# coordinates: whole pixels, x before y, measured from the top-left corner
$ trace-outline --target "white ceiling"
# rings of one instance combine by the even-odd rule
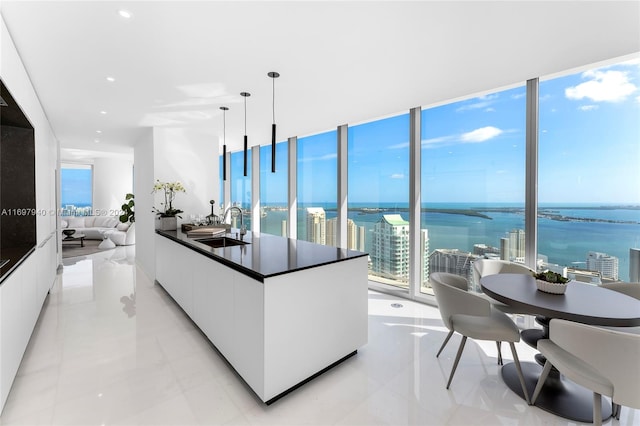
[[[241,1],[51,1],[42,2],[2,0],[0,10],[63,149],[118,152],[129,152],[146,126],[200,126],[211,132],[213,143],[223,136],[220,106],[228,106],[226,139],[231,151],[241,149],[244,117],[241,90],[252,93],[247,102],[247,131],[251,145],[269,143],[272,118],[272,80],[266,76],[269,71],[280,71],[281,77],[275,81],[278,140],[307,135],[424,106],[521,83],[530,78],[547,75],[640,51],[640,1],[581,1],[575,2],[393,1],[381,2]],[[125,20],[117,12],[125,8],[134,16]]]

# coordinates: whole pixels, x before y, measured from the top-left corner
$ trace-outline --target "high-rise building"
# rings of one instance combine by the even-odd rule
[[[630,248],[629,257],[630,261],[629,272],[629,282],[640,282],[640,248]]]
[[[602,278],[607,278],[617,280],[619,275],[618,272],[619,260],[616,256],[611,256],[605,253],[590,251],[587,255],[587,264],[586,266],[588,270],[600,272]]]
[[[507,260],[524,262],[525,252],[525,231],[521,229],[514,229],[509,232],[509,259],[505,259]]]
[[[360,249],[358,246],[358,227],[352,219],[347,219],[347,248],[353,250],[364,250],[364,246]],[[340,245],[338,243],[337,218],[334,218],[326,220],[326,245],[336,246]]]
[[[358,226],[358,237],[357,250],[362,251],[366,251],[365,245],[365,241],[366,229],[364,226]]]
[[[474,244],[473,249],[473,253],[480,256],[484,256],[488,254],[500,254],[500,249],[496,247],[489,246],[485,244]]]
[[[429,286],[429,272],[430,268],[429,255],[429,246],[428,229],[421,229],[421,234],[420,232],[421,240],[420,242],[422,266],[421,271],[421,287],[425,288]]]
[[[375,225],[374,229],[371,256],[372,263],[371,274],[403,283],[408,283],[409,275],[409,222],[405,221],[399,214],[389,214],[382,217]]]
[[[503,260],[509,260],[509,239],[507,238],[501,238],[500,241],[500,259]]]
[[[306,240],[312,242],[325,245],[326,241],[326,215],[324,209],[320,207],[310,207],[306,209],[306,228],[307,236]]]
[[[439,272],[444,272],[459,275],[465,277],[470,284],[472,281],[472,263],[482,257],[472,253],[461,251],[458,249],[435,249],[429,257],[429,261],[430,273]]]

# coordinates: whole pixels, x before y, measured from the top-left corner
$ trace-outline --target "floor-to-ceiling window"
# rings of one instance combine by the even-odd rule
[[[369,274],[370,280],[407,288],[409,283],[409,149],[409,113],[350,127],[348,131],[348,207],[347,240],[348,248],[368,252],[370,257]]]
[[[480,283],[473,283],[472,265],[475,260],[484,257],[524,262],[525,138],[526,104],[526,90],[523,86],[422,110],[421,122],[421,223],[424,254],[421,255],[422,271],[421,292],[432,295],[427,274],[435,272],[455,273],[469,279],[470,287],[477,289]]]
[[[243,212],[243,222],[247,229],[251,230],[251,203],[252,199],[251,188],[251,153],[247,153],[247,176],[244,176],[244,151],[231,154],[230,168],[231,190],[230,198],[232,206],[240,207]],[[241,219],[237,212],[235,211],[228,213],[231,217],[231,223],[233,227],[240,227],[241,223]]]
[[[539,90],[540,100],[539,104],[538,245],[539,260],[542,266],[582,281],[596,283],[608,280],[630,280],[630,249],[640,248],[640,59],[540,81]]]
[[[61,202],[62,215],[83,216],[88,215],[92,215],[92,200],[93,172],[92,165],[88,164],[84,164],[62,163],[60,170]]]
[[[332,244],[326,239],[328,222],[337,217],[337,131],[331,131],[324,133],[307,137],[299,138],[297,142],[297,196],[298,200],[297,227],[298,239],[324,244]]]
[[[288,142],[284,141],[276,144],[276,153],[275,172],[272,172],[272,149],[270,145],[260,147],[260,195],[261,205],[260,226],[261,232],[281,236],[287,236],[288,200]]]

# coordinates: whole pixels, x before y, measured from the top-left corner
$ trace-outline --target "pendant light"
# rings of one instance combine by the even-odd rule
[[[272,174],[276,172],[276,134],[275,111],[275,79],[281,75],[277,72],[269,72],[268,77],[272,78],[272,114],[273,118],[272,129],[272,134],[271,149],[272,153],[271,170]]]
[[[226,181],[227,179],[227,174],[226,153],[226,113],[229,109],[229,108],[225,106],[219,107],[221,108],[219,109],[223,111],[223,180]]]
[[[250,94],[251,93],[245,92],[241,92],[240,95],[244,97],[244,174],[245,178],[248,175],[247,170],[247,166],[248,144],[248,139],[246,127],[246,119],[247,115],[246,108],[246,101],[248,96],[249,98]]]

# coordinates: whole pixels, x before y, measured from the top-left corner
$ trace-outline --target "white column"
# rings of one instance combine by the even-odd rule
[[[410,133],[409,137],[410,149],[410,177],[409,200],[409,246],[410,244],[409,278],[410,294],[415,297],[420,295],[421,283],[422,276],[421,271],[422,264],[421,253],[421,199],[421,107],[415,107],[410,110]]]
[[[288,140],[288,232],[287,236],[293,239],[297,239],[297,137],[290,137]]]
[[[336,246],[342,248],[348,248],[347,241],[348,198],[347,200],[348,188],[348,125],[340,125],[337,130],[337,152],[338,156],[337,173],[337,213]]]
[[[261,205],[260,200],[260,146],[258,145],[251,148],[251,177],[252,181],[251,186],[252,189],[251,194],[252,200],[251,207],[252,205],[251,218],[251,232],[260,232],[260,220],[261,216],[260,209]]]

